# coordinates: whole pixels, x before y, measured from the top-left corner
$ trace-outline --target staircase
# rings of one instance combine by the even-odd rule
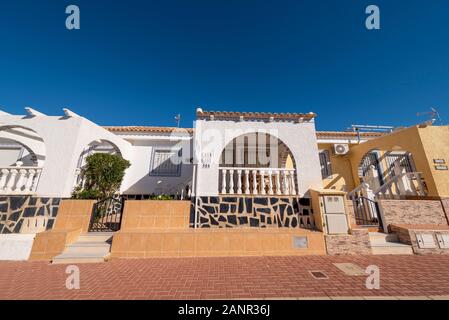
[[[106,261],[109,258],[113,232],[105,232],[99,233],[88,233],[80,235],[77,241],[67,246],[66,247],[63,253],[53,258],[52,263],[57,264],[89,263],[97,263]]]
[[[406,244],[400,243],[397,234],[393,233],[388,234],[377,232],[370,232],[369,235],[372,250],[372,254],[377,255],[408,255],[413,254],[413,250],[411,246]]]

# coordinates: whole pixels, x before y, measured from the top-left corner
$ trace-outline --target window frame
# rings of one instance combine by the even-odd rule
[[[158,147],[154,148],[153,146],[151,157],[150,165],[149,176],[160,177],[180,177],[182,174],[182,148],[160,147]],[[156,155],[159,152],[175,152],[177,153],[180,160],[180,164],[177,164],[177,168],[176,172],[172,173],[160,173],[154,172],[155,168],[154,167],[154,163]]]
[[[319,159],[322,178],[323,179],[329,179],[332,177],[333,173],[332,163],[331,159],[331,155],[328,149],[320,149],[319,152]],[[322,154],[324,155],[324,159],[325,163],[323,165],[322,160]]]

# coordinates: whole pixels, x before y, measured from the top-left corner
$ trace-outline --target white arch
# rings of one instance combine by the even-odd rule
[[[31,153],[35,155],[37,159],[37,166],[41,167],[44,165],[46,158],[46,147],[43,139],[33,130],[29,128],[23,126],[13,125],[5,125],[0,127],[0,138],[6,140],[13,141],[21,145],[25,148]]]

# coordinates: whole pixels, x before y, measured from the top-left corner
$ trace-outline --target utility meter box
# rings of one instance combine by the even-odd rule
[[[334,190],[312,190],[311,193],[312,201],[312,205],[314,212],[315,226],[316,224],[317,229],[327,234],[348,234],[350,229],[348,216],[347,215],[345,200],[346,193]]]

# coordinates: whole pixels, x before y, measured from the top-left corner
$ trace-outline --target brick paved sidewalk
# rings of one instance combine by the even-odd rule
[[[449,256],[350,256],[276,257],[226,258],[138,259],[126,260],[117,259],[107,263],[95,264],[80,264],[81,290],[69,290],[64,286],[67,277],[65,265],[53,265],[37,262],[0,262],[0,299],[223,299],[270,298],[328,297],[423,296],[445,296],[449,299]],[[365,286],[366,276],[349,276],[332,264],[341,262],[352,263],[364,268],[370,265],[380,266],[381,278],[381,290],[367,290]],[[313,278],[309,271],[324,271],[328,278],[319,280]]]

